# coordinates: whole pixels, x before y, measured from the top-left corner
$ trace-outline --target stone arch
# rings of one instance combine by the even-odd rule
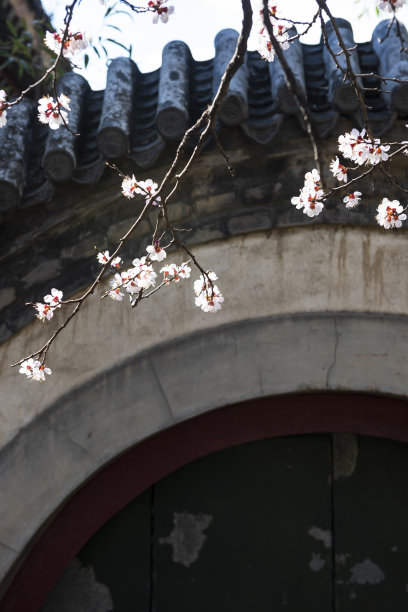
[[[301,401],[291,417],[280,408],[280,395],[316,392],[350,391],[405,396],[405,379],[401,375],[407,359],[403,349],[408,339],[408,325],[405,317],[332,313],[261,318],[218,327],[210,331],[196,333],[156,347],[121,364],[63,397],[26,426],[1,453],[1,488],[7,506],[2,516],[3,572],[19,563],[30,549],[36,537],[62,505],[86,482],[112,461],[133,447],[143,448],[152,435],[162,436],[185,423],[187,442],[189,423],[217,414],[222,407],[242,402],[239,414],[241,419],[252,424],[258,436],[263,436],[261,428],[245,401],[272,397],[267,412],[272,435],[318,431],[351,431],[408,440],[404,401],[393,400],[393,409],[388,411],[379,408],[378,399],[362,400],[365,409],[355,417],[341,395],[332,395],[329,403],[311,395],[302,416]],[[211,444],[205,443],[199,452],[211,452]],[[175,449],[160,460],[164,466]],[[189,373],[194,373],[195,385],[189,384]],[[217,447],[218,428],[212,435]],[[68,560],[59,559],[60,571]],[[52,565],[57,572],[58,561]],[[111,513],[116,507],[113,499]],[[318,403],[318,412],[312,405]]]

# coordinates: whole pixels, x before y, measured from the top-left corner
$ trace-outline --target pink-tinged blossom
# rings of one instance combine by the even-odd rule
[[[58,307],[58,309],[61,305],[61,301],[63,296],[63,292],[55,288],[51,289],[51,294],[44,296],[44,301],[51,305],[54,308]]]
[[[404,5],[404,0],[377,0],[377,5],[380,10],[383,10],[391,13],[400,8]]]
[[[156,24],[158,23],[159,19],[164,23],[167,23],[170,15],[174,13],[174,6],[164,6],[168,0],[148,0],[148,6],[150,10],[155,12],[153,19],[153,23]]]
[[[85,34],[80,32],[72,33],[68,32],[64,42],[63,55],[65,57],[73,56],[78,54],[83,50],[89,46],[89,42]],[[44,40],[47,47],[57,54],[60,54],[64,31],[62,28],[59,32],[54,32],[54,33],[47,31]]]
[[[340,163],[338,157],[336,157],[330,164],[330,169],[334,176],[338,181],[343,182],[341,181],[347,182],[347,169],[341,164]]]
[[[0,128],[5,126],[7,122],[7,114],[6,107],[7,109],[6,102],[6,93],[4,90],[0,90]]]
[[[387,198],[384,198],[377,208],[377,212],[376,219],[379,225],[387,229],[394,228],[400,228],[402,224],[402,221],[406,220],[407,216],[403,211],[403,207],[398,200],[389,201]]]
[[[149,245],[146,249],[149,255],[150,260],[153,261],[157,261],[159,262],[165,259],[167,255],[166,251],[160,247],[159,241],[155,241],[154,245]]]
[[[54,130],[59,128],[62,123],[68,124],[68,118],[67,113],[62,107],[69,111],[71,110],[69,106],[70,99],[64,94],[60,94],[56,103],[53,98],[49,96],[44,96],[39,100],[38,111],[38,118],[41,123],[48,124],[50,128]]]
[[[348,194],[343,200],[347,209],[355,208],[360,202],[362,193],[358,191]]]
[[[45,381],[45,374],[50,375],[52,373],[51,369],[42,365],[40,361],[30,358],[22,363],[20,368],[19,373],[26,375],[29,380],[35,380],[41,382]]]

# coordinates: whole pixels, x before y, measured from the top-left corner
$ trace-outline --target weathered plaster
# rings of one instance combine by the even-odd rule
[[[198,247],[195,251],[203,265],[216,268],[225,298],[225,308],[215,316],[203,314],[193,306],[191,281],[168,287],[134,311],[126,304],[93,298],[49,353],[54,376],[43,385],[26,382],[9,364],[37,346],[48,330],[38,322],[28,326],[3,346],[1,357],[1,388],[0,513],[0,572],[3,577],[40,527],[79,486],[106,463],[140,441],[174,423],[235,402],[282,393],[312,390],[355,390],[407,396],[408,291],[405,271],[408,257],[407,234],[381,232],[370,228],[352,229],[319,227],[263,232]]]

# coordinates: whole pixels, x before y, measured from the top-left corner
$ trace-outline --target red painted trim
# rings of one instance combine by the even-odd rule
[[[355,394],[311,394],[280,396],[246,402],[210,412],[175,426],[148,439],[117,459],[99,472],[78,491],[62,508],[42,535],[38,538],[14,579],[0,606],[0,612],[37,612],[61,573],[90,537],[111,517],[138,495],[160,479],[193,460],[225,448],[252,441],[281,436],[314,433],[349,432],[393,439],[408,442],[408,407],[406,401],[386,397]]]

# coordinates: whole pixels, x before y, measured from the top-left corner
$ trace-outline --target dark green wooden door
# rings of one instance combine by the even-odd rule
[[[347,434],[297,436],[266,440],[235,447],[193,462],[159,482],[116,515],[88,542],[50,595],[43,612],[248,612],[303,612],[406,611],[408,606],[408,447],[404,444]]]

